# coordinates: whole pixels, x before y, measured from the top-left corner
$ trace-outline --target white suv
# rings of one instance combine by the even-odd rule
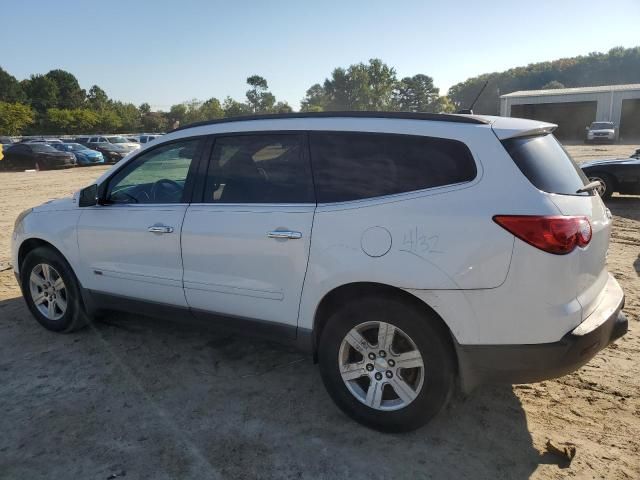
[[[181,128],[150,143],[71,198],[53,201],[23,213],[16,219],[12,253],[14,269],[31,312],[46,329],[71,332],[102,309],[189,316],[241,331],[268,334],[297,343],[317,358],[325,386],[339,407],[357,421],[383,431],[406,431],[423,425],[443,407],[457,383],[465,392],[482,382],[532,382],[572,372],[626,331],[623,291],[605,267],[612,217],[588,182],[551,133],[555,125],[520,119],[463,115],[368,113],[323,113],[222,120]]]

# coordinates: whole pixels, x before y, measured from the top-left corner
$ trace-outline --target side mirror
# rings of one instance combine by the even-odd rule
[[[81,190],[79,197],[79,207],[84,207],[93,206],[97,205],[98,201],[98,186],[95,184]]]

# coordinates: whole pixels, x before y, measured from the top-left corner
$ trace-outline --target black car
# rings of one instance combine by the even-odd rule
[[[4,151],[4,157],[0,162],[0,168],[5,169],[34,169],[39,170],[63,168],[73,167],[76,163],[75,157],[72,153],[59,151],[49,145],[41,143],[21,143],[13,145]]]
[[[618,159],[606,159],[587,162],[580,165],[586,176],[592,181],[600,181],[602,186],[598,191],[603,199],[609,199],[614,192],[625,194],[640,194],[640,148],[635,153],[628,158]]]

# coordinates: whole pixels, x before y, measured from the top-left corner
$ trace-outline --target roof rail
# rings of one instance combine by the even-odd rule
[[[331,118],[335,117],[346,118],[378,118],[401,119],[424,120],[450,122],[474,124],[488,124],[489,122],[479,118],[466,115],[437,113],[401,112],[375,111],[328,111],[326,112],[307,112],[276,114],[267,114],[259,115],[241,116],[197,122],[182,126],[170,131],[169,133],[194,127],[241,121],[282,119],[321,118]]]

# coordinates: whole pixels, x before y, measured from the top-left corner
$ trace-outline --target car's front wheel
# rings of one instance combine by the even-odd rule
[[[321,374],[326,388],[338,406],[353,419],[372,428],[387,432],[413,431],[428,422],[446,403],[453,389],[455,376],[455,364],[448,334],[435,317],[399,299],[370,297],[354,301],[341,308],[330,317],[321,335],[318,353]]]
[[[28,253],[20,268],[22,292],[29,309],[38,322],[47,329],[58,332],[71,332],[80,328],[86,324],[87,320],[82,304],[78,282],[71,268],[63,257],[53,249],[46,247],[39,247]]]

